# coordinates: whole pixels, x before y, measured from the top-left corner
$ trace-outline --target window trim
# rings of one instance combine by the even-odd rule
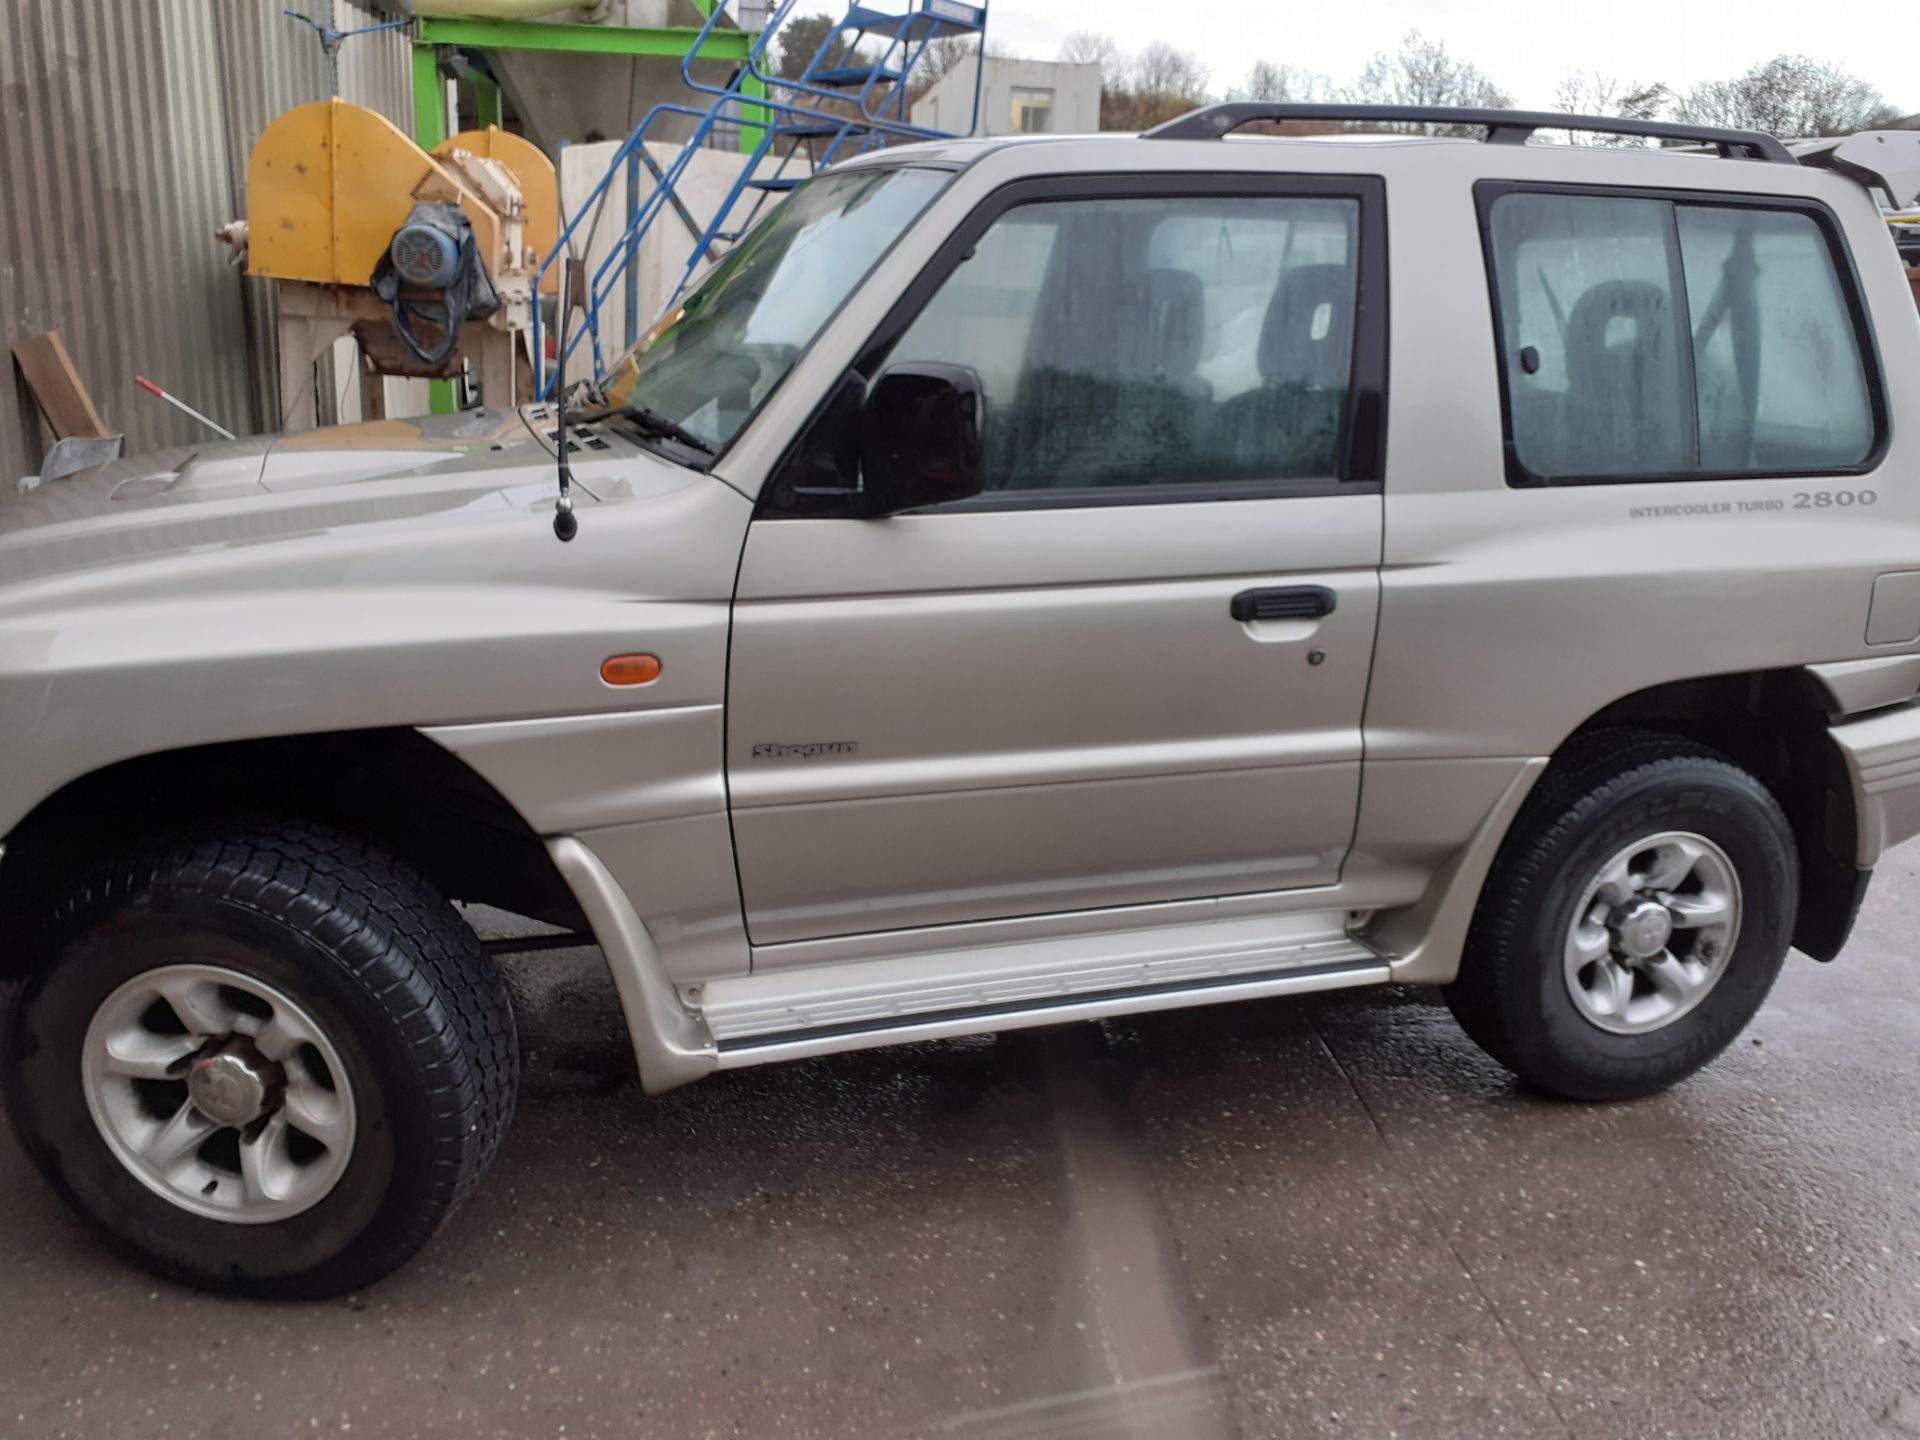
[[[891,350],[985,233],[1009,211],[1035,203],[1143,199],[1345,199],[1357,202],[1359,216],[1353,347],[1340,450],[1333,475],[1287,479],[1080,487],[1068,489],[992,492],[913,511],[918,515],[1026,509],[1054,509],[1380,493],[1385,475],[1389,321],[1385,183],[1382,175],[1228,172],[1125,172],[1021,177],[993,190],[953,229],[875,328],[851,365],[828,389],[770,472],[756,508],[756,518],[853,518],[856,510],[817,495],[780,498],[782,473],[813,441],[815,432],[852,375],[867,383],[878,377]]]
[[[1872,473],[1882,466],[1891,444],[1891,420],[1878,341],[1857,266],[1838,219],[1828,205],[1811,197],[1679,189],[1482,180],[1473,186],[1486,278],[1501,413],[1502,447],[1507,486],[1518,489],[1770,479],[1810,479],[1856,477]],[[1812,221],[1827,247],[1855,335],[1873,427],[1873,441],[1862,460],[1850,466],[1809,469],[1721,469],[1546,477],[1532,470],[1518,456],[1514,435],[1509,360],[1506,350],[1498,263],[1493,244],[1492,212],[1499,199],[1515,194],[1657,201],[1667,205],[1676,218],[1668,233],[1676,235],[1679,207],[1762,210],[1802,215]],[[1691,309],[1682,266],[1678,299],[1687,316],[1687,374],[1693,378]],[[1695,452],[1698,446],[1699,389],[1694,376]]]

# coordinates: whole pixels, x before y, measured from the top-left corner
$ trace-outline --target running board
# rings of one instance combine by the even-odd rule
[[[733,1068],[841,1051],[1284,995],[1386,983],[1390,969],[1381,957],[1345,933],[1345,912],[1202,922],[1153,930],[1053,938],[992,947],[780,970],[705,985],[698,1010],[718,1046],[718,1068]]]

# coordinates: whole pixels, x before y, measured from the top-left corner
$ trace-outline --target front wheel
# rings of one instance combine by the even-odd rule
[[[470,1189],[503,1137],[517,1086],[517,1047],[506,988],[470,929],[418,873],[382,849],[320,826],[284,825],[163,845],[80,877],[55,902],[34,973],[15,1004],[4,1044],[6,1111],[30,1156],[63,1196],[134,1259],[171,1278],[235,1293],[303,1299],[360,1289],[410,1258]]]
[[[1445,997],[1465,1030],[1494,1057],[1541,1090],[1581,1101],[1630,1098],[1664,1089],[1717,1056],[1750,1021],[1774,983],[1790,943],[1797,903],[1797,861],[1792,831],[1776,800],[1756,778],[1716,754],[1677,738],[1628,731],[1592,737],[1550,771],[1519,817],[1492,870],[1474,919],[1460,975]]]

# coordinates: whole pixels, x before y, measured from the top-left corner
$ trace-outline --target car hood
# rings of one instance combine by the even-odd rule
[[[21,494],[0,497],[0,584],[157,558],[168,553],[287,539],[383,522],[422,522],[460,510],[551,511],[556,493],[552,419],[543,406],[365,423],[151,452],[111,463]],[[704,480],[656,458],[619,436],[570,426],[578,442],[572,456],[580,503],[629,498],[636,492]]]
[[[480,411],[408,420],[384,420],[147,452],[86,471],[0,503],[0,536],[39,526],[163,506],[315,489],[445,466],[481,453],[500,453],[504,447],[531,448],[535,441],[520,411]]]

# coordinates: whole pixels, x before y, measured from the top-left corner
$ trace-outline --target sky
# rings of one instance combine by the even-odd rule
[[[1706,79],[1726,78],[1780,52],[1804,53],[1861,76],[1907,113],[1920,111],[1920,7],[1906,0],[1602,0],[1529,6],[1483,0],[1435,0],[1426,4],[1370,4],[1352,0],[1282,6],[1269,0],[1215,0],[1211,5],[1169,0],[989,0],[989,38],[1028,58],[1052,59],[1063,36],[1080,29],[1108,32],[1130,52],[1161,38],[1195,54],[1212,71],[1210,86],[1216,95],[1238,83],[1252,60],[1260,57],[1349,80],[1380,49],[1394,49],[1406,30],[1417,29],[1483,69],[1523,107],[1550,107],[1560,75],[1574,68],[1681,89]]]

